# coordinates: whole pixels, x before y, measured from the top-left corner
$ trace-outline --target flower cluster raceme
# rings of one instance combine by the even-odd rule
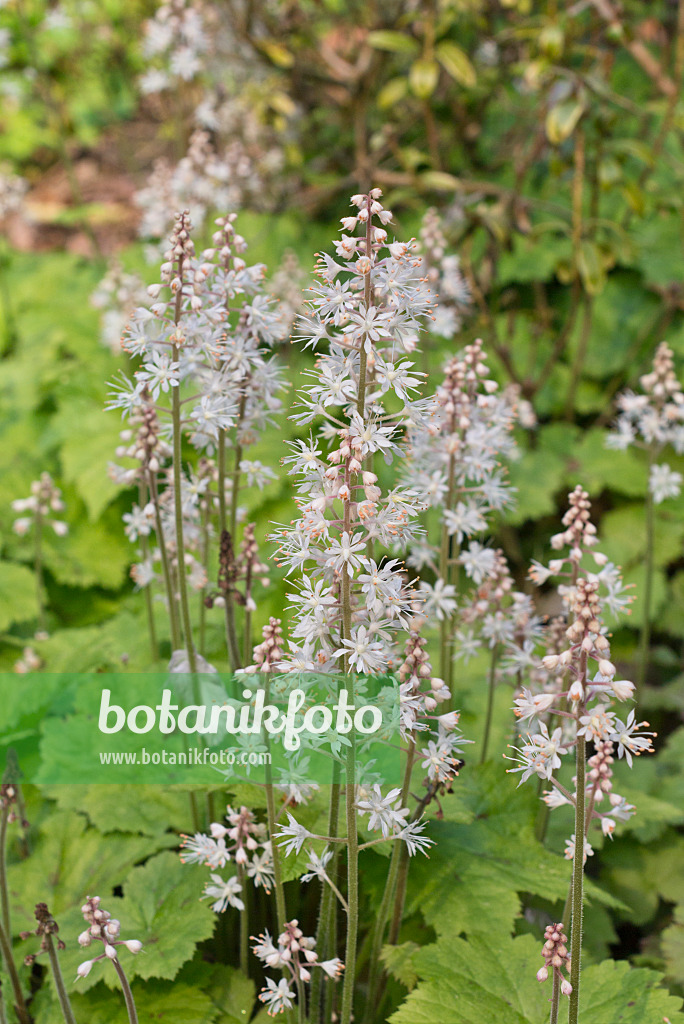
[[[303,389],[299,412],[292,418],[300,425],[316,424],[316,433],[292,443],[292,453],[282,461],[298,482],[299,520],[279,531],[279,561],[289,575],[302,575],[296,592],[290,594],[295,614],[283,667],[331,671],[343,663],[345,669],[367,674],[385,670],[396,660],[396,634],[408,630],[413,616],[412,594],[401,562],[376,556],[375,547],[409,542],[416,534],[415,519],[423,501],[419,490],[408,485],[383,494],[375,461],[402,455],[404,424],[426,420],[428,405],[415,397],[422,378],[406,355],[412,348],[430,302],[412,243],[388,242],[386,227],[392,214],[381,205],[379,189],[367,194],[351,198],[357,212],[342,220],[343,232],[335,247],[339,261],[321,254],[318,266],[321,283],[312,290],[308,313],[300,318],[298,339],[312,349],[327,344]],[[359,226],[364,234],[352,234]]]
[[[460,261],[458,255],[450,253],[439,213],[432,207],[426,211],[421,224],[420,237],[427,279],[436,296],[436,300],[432,314],[432,323],[428,325],[430,332],[444,338],[452,339],[461,329],[464,316],[468,313],[471,303],[471,294],[469,286],[460,268]]]
[[[541,983],[547,980],[550,973],[556,976],[562,994],[569,996],[572,991],[572,987],[568,979],[563,976],[562,971],[570,972],[570,959],[567,946],[567,937],[563,932],[563,927],[562,923],[547,925],[544,934],[544,943],[541,954],[544,959],[544,965],[537,973],[537,978]]]
[[[125,271],[119,259],[113,259],[109,265],[107,271],[90,298],[91,304],[101,312],[101,338],[103,345],[116,354],[121,353],[121,341],[128,319],[135,309],[145,301],[146,296],[145,285],[137,274]]]
[[[134,310],[123,343],[129,354],[142,360],[133,381],[124,377],[116,384],[108,408],[120,408],[130,421],[116,455],[136,465],[110,465],[110,474],[119,484],[138,484],[139,500],[124,518],[126,533],[134,544],[141,537],[143,560],[134,566],[133,576],[140,587],[159,579],[154,563],[159,562],[169,608],[174,607],[181,561],[188,586],[206,592],[208,581],[206,554],[212,536],[221,544],[219,595],[222,603],[235,600],[253,609],[252,585],[266,577],[266,567],[258,557],[253,526],[246,529],[239,554],[234,529],[240,518],[238,504],[242,485],[262,487],[275,476],[268,466],[243,458],[280,407],[281,372],[267,349],[282,336],[283,326],[263,288],[264,266],[246,264],[244,239],[235,231],[233,216],[218,219],[212,247],[196,257],[188,213],[178,214],[158,283],[149,287],[152,305]],[[186,472],[180,464],[180,434],[200,452],[198,464]],[[157,547],[149,550],[146,538],[155,532]],[[246,593],[235,588],[244,582]],[[210,606],[215,598],[206,594]]]
[[[512,490],[506,480],[504,460],[516,457],[517,450],[512,432],[516,416],[516,403],[510,392],[499,392],[498,383],[490,376],[482,343],[479,338],[447,363],[445,375],[434,396],[433,415],[427,422],[418,423],[410,429],[410,457],[404,473],[426,492],[428,504],[441,513],[437,544],[425,540],[411,546],[408,562],[425,576],[420,585],[424,602],[423,611],[429,623],[439,624],[442,637],[442,658],[440,668],[447,684],[451,686],[454,657],[470,657],[505,628],[507,635],[511,630],[500,601],[490,606],[477,591],[486,581],[499,576],[501,589],[510,578],[502,556],[476,537],[485,537],[492,515],[512,502]],[[473,584],[473,594],[467,594],[458,607],[456,585],[460,569]],[[484,637],[480,629],[485,616],[492,630]],[[493,595],[497,587],[488,587]]]
[[[624,702],[631,699],[635,688],[631,681],[618,679],[617,668],[610,659],[610,645],[604,620],[604,608],[619,610],[623,599],[617,571],[600,552],[594,550],[598,540],[587,493],[579,486],[569,496],[569,509],[563,520],[564,530],[550,540],[555,551],[570,548],[546,567],[536,563],[530,575],[539,584],[554,576],[563,579],[558,591],[565,606],[567,620],[562,629],[559,620],[553,620],[547,628],[546,648],[553,651],[542,656],[537,679],[542,681],[541,693],[523,686],[513,711],[520,721],[534,725],[512,759],[517,765],[508,771],[521,772],[521,783],[533,775],[552,783],[543,798],[551,808],[569,804],[575,806],[576,796],[564,788],[556,776],[564,755],[576,747],[579,737],[594,744],[595,754],[589,758],[586,789],[587,802],[584,856],[593,854],[586,835],[592,821],[597,822],[605,835],[612,836],[616,820],[626,820],[635,809],[611,790],[613,752],[632,766],[633,757],[652,750],[652,733],[640,731],[649,723],[638,722],[633,708],[623,721],[611,707],[613,701]],[[582,562],[589,551],[598,572],[589,571]],[[597,806],[607,794],[612,809],[605,814]],[[565,854],[572,858],[575,845],[574,835]]]
[[[211,39],[205,24],[205,8],[195,0],[167,0],[158,7],[153,18],[144,23],[143,56],[157,66],[149,67],[141,79],[140,85],[143,93],[154,93],[171,87],[176,82],[190,82],[202,72],[205,58]]]
[[[180,860],[184,863],[197,863],[213,869],[205,886],[203,898],[213,899],[211,909],[220,914],[231,906],[243,911],[245,904],[239,894],[244,890],[240,877],[250,878],[256,888],[261,887],[270,893],[273,876],[273,861],[271,843],[268,839],[266,826],[256,820],[254,813],[244,806],[236,810],[228,804],[225,817],[226,825],[219,822],[211,822],[209,834],[199,833],[182,836]],[[215,869],[222,869],[230,862],[235,863],[239,873],[224,879]]]
[[[27,180],[14,174],[7,174],[0,170],[0,220],[16,212],[21,208],[26,191],[27,192],[29,185]],[[0,65],[1,67],[3,55],[0,52]]]
[[[85,920],[88,925],[87,929],[78,936],[79,945],[84,948],[91,946],[94,942],[103,944],[103,952],[97,956],[80,964],[77,970],[77,977],[86,978],[96,962],[106,959],[118,964],[118,951],[122,946],[135,955],[140,952],[143,947],[143,943],[135,939],[124,940],[120,937],[121,923],[112,917],[109,912],[101,908],[101,897],[92,897],[87,899],[81,910]]]
[[[35,907],[34,915],[38,923],[34,932],[22,932],[20,938],[27,939],[33,935],[41,938],[39,952],[27,954],[24,959],[24,965],[32,966],[40,954],[48,952],[53,941],[51,936],[56,936],[59,932],[59,926],[45,903],[38,903]],[[56,948],[61,951],[67,947],[61,938],[56,941]]]
[[[450,694],[442,679],[433,676],[429,657],[426,649],[427,641],[416,632],[411,632],[405,646],[405,657],[397,672],[400,688],[400,712],[401,734],[404,739],[410,737],[415,741],[417,732],[429,731],[430,738],[420,752],[423,759],[421,766],[427,770],[426,788],[435,787],[435,798],[438,789],[449,786],[458,772],[462,762],[459,757],[465,744],[471,742],[463,737],[458,728],[459,712],[453,711],[438,715],[434,714],[440,703],[448,699]]]
[[[434,395],[434,415],[410,430],[411,458],[408,470],[427,493],[430,506],[442,509],[444,532],[457,549],[471,537],[485,531],[491,513],[511,505],[512,495],[500,460],[515,457],[516,447],[512,434],[515,417],[515,407],[507,393],[500,394],[497,382],[490,377],[482,342],[478,339],[466,347],[462,355],[452,358],[446,366],[444,379]],[[490,566],[478,545],[465,569],[468,575],[480,575],[479,570],[488,571]],[[440,549],[419,548],[418,557],[410,560],[418,569],[427,564],[437,571],[436,558]]]
[[[62,492],[55,484],[49,473],[43,472],[38,480],[34,481],[31,485],[31,493],[29,497],[14,500],[11,506],[14,512],[29,513],[16,519],[13,524],[13,531],[22,537],[33,527],[40,530],[43,525],[49,525],[57,536],[65,536],[68,532],[68,524],[62,520],[54,518],[54,513],[65,512],[66,506],[62,498]]]
[[[268,931],[251,939],[255,944],[251,949],[267,968],[280,969],[286,974],[277,984],[271,979],[267,977],[267,983],[258,997],[266,1005],[269,1015],[275,1015],[293,1007],[297,992],[290,988],[290,984],[294,984],[295,989],[311,980],[312,971],[319,967],[329,979],[337,980],[344,969],[342,961],[337,958],[321,961],[315,949],[316,941],[314,937],[305,937],[298,924],[297,918],[285,923],[285,928],[274,943]]]
[[[643,393],[623,392],[617,399],[618,414],[613,430],[606,436],[606,445],[612,449],[623,450],[633,445],[647,449],[651,456],[648,486],[654,502],[658,504],[669,498],[678,497],[681,491],[682,474],[672,469],[667,463],[655,461],[669,444],[678,455],[684,453],[684,391],[675,373],[673,354],[667,343],[663,342],[657,348],[651,371],[639,378]]]

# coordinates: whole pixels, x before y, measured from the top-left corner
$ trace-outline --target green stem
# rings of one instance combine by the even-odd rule
[[[237,865],[237,876],[241,886],[244,905],[244,909],[239,911],[240,919],[240,968],[243,973],[248,975],[249,971],[249,910],[246,886],[246,874],[243,864]]]
[[[76,1024],[75,1018],[73,1012],[64,982],[57,954],[51,934],[46,934],[45,939],[51,968],[58,998],[64,1019],[67,1024]]]
[[[558,974],[554,969],[553,974],[553,986],[549,1024],[557,1024],[558,1016],[560,993],[560,983]]]
[[[452,642],[456,624],[457,610],[450,618],[445,618],[440,625],[440,674],[451,693],[453,680],[453,663],[454,655]],[[449,579],[449,575],[451,540],[446,523],[443,519],[441,533],[439,572],[441,580],[446,584]],[[445,509],[452,509],[454,500],[455,478],[455,460],[454,455],[450,453],[448,468],[448,482]],[[450,426],[452,431],[456,428],[453,415]]]
[[[492,651],[488,679],[488,692],[487,707],[480,763],[481,765],[485,763],[486,759],[493,717],[494,699],[496,684],[496,670],[499,654],[499,645],[495,645]]]
[[[148,634],[150,645],[150,653],[153,661],[156,662],[159,657],[159,653],[154,614],[152,587],[151,583],[143,588],[144,589]],[[149,559],[149,542],[147,537],[141,537],[141,544],[144,562]]]
[[[199,599],[199,606],[198,610],[199,628],[198,647],[200,655],[205,656],[206,652],[206,612],[205,597],[204,593],[200,590]],[[202,563],[205,567],[208,565],[209,545],[208,522],[208,509],[204,505],[201,510],[201,553]]]
[[[650,472],[654,462],[654,452],[649,451],[649,484],[646,497],[645,518],[646,548],[644,561],[645,577],[643,593],[643,612],[640,631],[639,654],[639,663],[636,682],[635,698],[642,689],[646,681],[649,659],[649,651],[651,628],[651,612],[653,585],[655,525],[655,506],[653,496],[650,487]]]
[[[353,734],[347,756],[345,796],[347,831],[347,900],[348,904],[344,986],[342,995],[341,1024],[349,1024],[352,1018],[357,944],[359,904],[358,849],[355,772],[356,746]],[[354,702],[354,685],[352,676],[350,701]]]
[[[575,819],[575,842],[572,885],[572,915],[570,956],[571,960],[571,977],[572,991],[570,998],[568,1024],[579,1024],[579,999],[583,917],[583,879],[585,831],[586,740],[583,735],[577,737],[576,756],[576,796]]]
[[[222,538],[228,531],[228,522],[225,495],[226,463],[226,431],[221,431],[219,437],[217,458],[218,462],[219,520],[219,533]],[[235,671],[242,666],[240,656],[235,623],[233,595],[229,589],[224,598],[225,602],[225,614],[226,640],[229,662],[232,670]],[[234,552],[237,511],[234,491],[231,500],[231,519],[230,542]]]
[[[393,847],[387,879],[381,902],[376,915],[373,937],[369,970],[369,982],[365,1020],[365,1024],[372,1024],[379,984],[383,972],[379,969],[380,959],[388,916],[395,892],[404,843],[396,841]],[[401,807],[407,806],[411,777],[415,756],[415,743],[411,738],[408,748],[401,798]]]
[[[9,976],[14,996],[15,1011],[20,1024],[32,1024],[32,1019],[27,1010],[16,966],[13,959],[11,942],[4,927],[0,925],[0,949],[7,973]]]
[[[9,805],[5,804],[2,808],[0,819],[0,893],[2,926],[7,935],[11,936],[10,912],[6,868],[6,840],[9,810]]]
[[[175,589],[163,530],[157,483],[155,475],[150,471],[149,476],[149,486],[155,513],[155,521],[157,537],[161,560],[167,598],[171,636],[171,642],[173,651],[179,650],[181,646],[181,641],[178,618]]]
[[[265,743],[267,752],[267,758],[265,768],[268,834],[271,841],[277,921],[279,933],[284,931],[287,918],[280,855],[280,851],[275,841],[274,835],[276,822],[275,803],[270,760],[270,733],[264,730]],[[265,687],[265,702],[268,706],[270,699],[270,681],[267,675]],[[313,972],[317,974],[322,972]]]
[[[45,632],[47,628],[45,610],[45,592],[43,572],[42,543],[42,529],[43,525],[41,513],[38,511],[35,518],[35,534],[34,567],[36,579],[36,585],[38,608],[38,617],[39,627],[41,631]]]
[[[337,910],[333,893],[328,885],[322,884],[316,940],[316,947],[321,957],[328,958],[335,955],[335,935],[334,922]],[[327,835],[331,837],[337,837],[339,822],[340,784],[339,780],[341,771],[339,762],[334,761],[328,818]],[[320,1024],[321,1002],[320,998],[323,981],[323,972],[319,970],[313,973],[310,990],[310,1014],[311,1024]],[[337,850],[333,844],[333,857],[330,863],[329,874],[331,878],[335,876],[337,864]],[[330,1020],[330,1015],[326,1014],[326,1020]]]
[[[182,496],[181,417],[179,388],[173,386],[172,391],[173,453],[173,478],[176,545],[178,572],[178,583],[185,648],[187,652],[190,672],[195,673],[197,668],[188,598],[183,527]],[[179,348],[175,342],[172,346],[172,362],[179,362]]]
[[[129,982],[121,965],[117,958],[115,958],[111,961],[119,977],[124,997],[129,1020],[129,1024],[138,1024],[138,1016]]]

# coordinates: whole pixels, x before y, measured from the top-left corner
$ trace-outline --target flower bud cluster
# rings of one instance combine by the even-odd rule
[[[65,536],[68,532],[68,525],[64,521],[54,518],[53,513],[65,512],[66,506],[61,496],[62,492],[54,483],[49,473],[43,472],[38,480],[32,482],[30,497],[14,500],[11,506],[14,512],[27,512],[31,514],[17,518],[13,524],[13,531],[22,537],[34,526],[40,529],[44,524],[50,525],[57,536]]]
[[[551,546],[555,551],[567,546],[571,548],[569,556],[573,561],[580,561],[585,550],[597,544],[596,527],[591,521],[590,514],[591,505],[586,491],[579,484],[569,496],[569,507],[562,520],[565,529],[551,537]]]
[[[101,909],[101,897],[90,897],[80,909],[88,926],[78,937],[79,945],[84,948],[91,946],[93,942],[102,942],[104,950],[101,954],[80,964],[77,970],[77,976],[81,978],[87,977],[95,963],[101,960],[106,959],[117,962],[118,956],[118,948],[124,946],[130,953],[137,954],[143,949],[143,943],[135,939],[124,940],[120,938],[121,926],[120,920],[114,919],[108,911]]]
[[[41,953],[49,952],[52,941],[52,936],[59,933],[59,927],[45,903],[38,903],[35,907],[35,917],[38,923],[35,932],[22,932],[20,938],[27,939],[33,935],[40,937],[41,941],[38,953],[32,953],[25,956],[24,961],[25,966],[31,966]],[[66,946],[62,939],[58,939],[56,945],[58,950],[64,950]]]
[[[121,339],[128,319],[136,307],[145,301],[145,287],[143,281],[137,274],[126,272],[118,259],[112,259],[109,263],[107,271],[90,298],[91,305],[101,311],[101,340],[103,345],[117,355],[121,353]]]
[[[626,390],[617,399],[618,415],[613,429],[606,437],[606,446],[622,451],[633,445],[650,451],[652,459],[656,458],[669,443],[677,454],[684,454],[684,391],[675,373],[673,354],[667,343],[662,342],[656,350],[651,371],[641,376],[642,395]],[[669,498],[678,497],[681,491],[682,474],[674,470],[666,463],[651,464],[648,486],[654,502],[658,504]]]
[[[143,54],[146,59],[154,62],[141,78],[140,85],[143,93],[155,93],[169,88],[176,84],[192,81],[203,72],[205,58],[211,38],[207,31],[204,6],[196,0],[166,0],[157,9],[153,18],[147,21],[144,27]]]
[[[251,939],[255,944],[252,949],[257,958],[267,967],[284,971],[286,975],[277,985],[272,979],[267,978],[267,983],[258,997],[266,1006],[270,1016],[291,1008],[294,1004],[295,992],[288,987],[292,982],[296,987],[298,982],[310,982],[313,968],[321,968],[327,977],[337,981],[345,967],[339,957],[321,962],[315,949],[316,938],[304,936],[296,918],[285,924],[285,928],[274,943],[268,931]]]
[[[420,231],[420,240],[423,250],[427,281],[436,294],[436,301],[432,316],[434,320],[429,328],[431,333],[450,339],[461,330],[463,318],[470,309],[471,301],[470,289],[460,269],[459,255],[447,253],[448,245],[438,211],[432,207],[425,212]]]
[[[282,623],[280,619],[271,617],[268,624],[264,626],[262,642],[254,648],[253,657],[253,663],[257,671],[268,672],[276,668],[282,659],[283,654],[282,645]]]
[[[245,806],[235,809],[228,804],[225,819],[227,826],[220,822],[212,822],[208,834],[197,832],[193,836],[182,835],[180,859],[183,864],[198,863],[213,869],[223,868],[230,862],[235,863],[239,875],[243,873],[252,880],[255,887],[262,887],[270,893],[273,877],[273,860],[271,842],[267,838],[267,825],[257,821],[254,813]],[[210,898],[214,900],[210,907],[217,913],[223,913],[229,905],[244,910],[244,903],[238,894],[243,890],[242,882],[234,875],[225,880],[219,873],[211,872],[210,881],[205,884],[203,899]]]
[[[427,650],[427,640],[413,630],[405,644],[404,659],[398,668],[397,675],[400,685],[400,707],[402,736],[405,738],[416,730],[424,730],[429,727],[426,719],[434,718],[433,713],[439,704],[449,700],[450,693],[443,680],[433,676],[429,656]],[[459,718],[455,712],[440,718],[440,725],[445,718],[444,726],[455,726]]]
[[[556,975],[560,986],[560,990],[563,995],[569,996],[572,991],[572,987],[568,979],[563,976],[562,971],[570,972],[570,959],[567,946],[567,937],[563,932],[563,927],[562,923],[547,925],[544,934],[544,943],[541,954],[544,959],[544,965],[537,973],[537,978],[541,983],[547,980],[550,972]]]

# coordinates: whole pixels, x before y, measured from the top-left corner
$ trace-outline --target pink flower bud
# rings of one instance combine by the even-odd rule
[[[570,688],[568,695],[569,700],[574,701],[579,701],[583,700],[584,694],[582,685],[579,681],[575,681]]]
[[[87,960],[79,965],[77,969],[77,977],[84,978],[88,976],[93,965],[93,960]]]
[[[78,935],[78,942],[80,946],[85,947],[89,946],[92,941],[91,935],[89,930],[87,930]]]
[[[115,959],[117,955],[115,947],[106,943],[105,942],[104,951],[106,956],[111,960]]]
[[[129,951],[134,954],[138,953],[142,950],[143,946],[142,942],[138,940],[128,940],[123,943]]]
[[[548,970],[546,966],[542,966],[538,971],[536,977],[539,982],[545,982],[548,978]]]
[[[624,701],[632,697],[635,687],[632,682],[625,680],[613,680],[611,683],[611,687],[618,700]]]
[[[612,678],[616,674],[616,669],[614,665],[609,660],[605,659],[601,659],[598,664],[599,671],[603,676]]]
[[[572,986],[567,979],[563,979],[561,983],[561,994],[568,996],[572,993]]]

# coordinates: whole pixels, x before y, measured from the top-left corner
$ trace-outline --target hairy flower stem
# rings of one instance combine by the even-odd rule
[[[557,1024],[558,1019],[558,1015],[560,995],[560,982],[558,973],[554,970],[553,975],[553,985],[549,1023],[550,1024]]]
[[[32,1024],[32,1019],[26,1006],[18,974],[12,953],[11,941],[4,927],[0,925],[0,952],[5,965],[5,969],[9,977],[14,996],[14,1007],[19,1024]]]
[[[240,957],[240,968],[243,973],[249,975],[249,906],[247,898],[246,885],[246,876],[244,865],[238,863],[237,868],[237,877],[243,891],[245,908],[239,911],[240,919],[240,945],[239,949]]]
[[[586,746],[585,736],[578,736],[576,751],[576,793],[575,816],[575,842],[573,866],[572,891],[571,946],[570,952],[571,962],[571,977],[572,991],[570,997],[568,1024],[579,1024],[579,988],[581,964],[583,913],[583,884],[585,825]]]
[[[654,560],[655,514],[655,505],[653,495],[649,486],[647,492],[645,511],[646,548],[644,560],[645,577],[643,595],[643,612],[640,632],[639,649],[639,663],[636,680],[635,699],[642,689],[646,681],[649,659],[649,653],[651,626],[651,613],[653,582]],[[651,468],[654,462],[654,453],[649,451],[649,480]]]
[[[481,755],[479,764],[484,764],[486,759],[493,716],[494,700],[496,685],[496,670],[500,649],[499,645],[495,645],[492,651],[488,679],[488,694],[486,715]]]
[[[199,624],[198,647],[200,655],[204,657],[206,652],[206,606],[203,592],[200,590],[199,599]],[[209,547],[208,510],[204,505],[201,509],[201,556],[203,566],[207,567],[209,556]]]
[[[352,731],[350,747],[347,752],[345,797],[347,832],[347,936],[345,960],[345,974],[342,997],[341,1024],[349,1024],[352,1018],[358,929],[358,843],[355,774],[356,745]],[[345,565],[342,571],[343,630],[345,639],[349,640],[352,636],[351,581]],[[357,408],[360,417],[364,418],[367,367],[366,338],[361,343]],[[367,208],[366,237],[366,257],[372,258],[371,198],[369,193]],[[366,310],[370,308],[372,292],[371,271],[369,266],[364,283],[364,299]],[[345,677],[349,677],[348,687],[352,705],[354,701],[354,678],[349,669],[349,655],[345,653],[344,660]],[[350,501],[344,500],[344,532],[351,535]],[[345,485],[350,486],[349,459],[345,475]]]
[[[111,961],[119,977],[124,997],[129,1020],[129,1024],[138,1024],[138,1017],[136,1008],[129,982],[121,965],[117,958],[115,958]]]
[[[39,509],[35,516],[34,568],[36,580],[36,586],[38,609],[38,620],[40,631],[46,631],[47,628],[45,610],[45,591],[43,569],[42,546],[42,529],[43,527],[42,516]]]
[[[550,809],[548,805],[541,800],[544,787],[544,780],[540,778],[538,786],[538,795],[540,802],[538,809],[535,825],[535,836],[538,841],[543,844],[545,840],[550,816]]]
[[[196,656],[193,639],[187,587],[187,580],[185,568],[185,552],[183,530],[182,494],[181,417],[179,389],[175,386],[172,390],[173,451],[173,478],[176,544],[178,571],[178,584],[185,648],[187,652],[190,672],[194,674],[197,670]],[[179,346],[174,343],[172,347],[172,358],[175,363],[179,361]]]
[[[219,435],[217,458],[218,462],[219,521],[219,533],[222,538],[228,530],[228,521],[225,494],[226,468],[226,432],[222,430]],[[241,667],[241,662],[235,624],[233,595],[229,591],[225,596],[225,611],[226,641],[230,667],[234,671]],[[231,499],[231,544],[235,542],[235,528],[233,524],[237,518],[236,495],[234,490]]]
[[[157,537],[161,560],[167,598],[170,626],[172,650],[178,650],[181,646],[181,640],[179,627],[175,588],[163,531],[157,483],[154,473],[150,472],[149,477],[149,486],[155,513],[155,521]]]
[[[4,998],[1,985],[0,986],[0,1024],[7,1024],[7,1020],[4,1001]]]
[[[452,641],[455,625],[455,615],[451,619],[445,618],[440,625],[440,673],[447,687],[451,690],[453,674],[453,658]],[[442,521],[439,570],[440,579],[447,582],[449,571],[449,560],[451,541],[446,522]],[[446,503],[446,508],[450,510],[453,506],[455,475],[455,459],[453,453],[449,456],[448,477],[448,485]]]
[[[157,661],[159,657],[158,645],[154,615],[153,597],[150,583],[144,587],[146,613],[150,646],[150,653],[153,661]],[[149,542],[147,537],[141,537],[141,545],[144,561],[149,560]]]
[[[9,805],[5,804],[2,808],[0,819],[0,901],[2,925],[5,932],[8,936],[11,936],[10,914],[6,867],[6,842],[9,811]]]
[[[238,440],[242,422],[244,418],[246,405],[246,394],[244,389],[240,399],[237,422],[231,488],[231,502],[230,531],[234,546],[236,545],[237,531],[238,500],[240,487],[240,465],[242,457],[242,447]],[[242,663],[235,622],[235,604],[232,591],[226,596],[226,615],[229,626],[235,661],[235,668],[242,668]]]
[[[399,842],[394,842],[387,879],[381,902],[377,911],[372,943],[369,971],[369,983],[364,1024],[372,1024],[375,1011],[380,981],[383,973],[380,969],[380,953],[382,949],[388,916],[395,894],[404,845]],[[410,738],[407,754],[401,797],[401,807],[407,806],[411,777],[415,756],[415,742]]]
[[[44,937],[47,948],[48,955],[58,998],[64,1019],[67,1024],[76,1024],[74,1015],[66,989],[52,935],[48,933]]]
[[[334,955],[334,949],[336,914],[336,905],[335,898],[330,886],[322,883],[322,888],[316,939],[316,946],[322,956]],[[337,837],[339,825],[340,783],[341,768],[338,761],[333,763],[333,774],[331,787],[327,834],[331,837]],[[315,971],[312,976],[310,991],[310,1024],[321,1024],[321,991],[324,978],[322,971]],[[329,872],[331,878],[335,877],[338,856],[336,847],[333,845],[333,855]],[[328,990],[333,991],[333,986],[329,983]],[[325,1020],[330,1020],[330,1015],[326,1014]]]
[[[270,759],[271,735],[264,728],[264,734],[267,756],[265,770],[265,787],[267,806],[268,835],[271,842],[277,922],[280,934],[284,931],[287,920],[280,851],[274,839],[276,821],[275,800]],[[267,674],[265,685],[265,702],[268,706],[270,700],[270,680]]]
[[[348,904],[344,986],[342,995],[341,1024],[350,1024],[352,1016],[356,961],[359,903],[358,848],[355,772],[356,746],[353,732],[346,762],[346,785],[345,794],[347,829],[347,900]],[[354,681],[352,676],[350,682],[350,702],[354,703]]]

